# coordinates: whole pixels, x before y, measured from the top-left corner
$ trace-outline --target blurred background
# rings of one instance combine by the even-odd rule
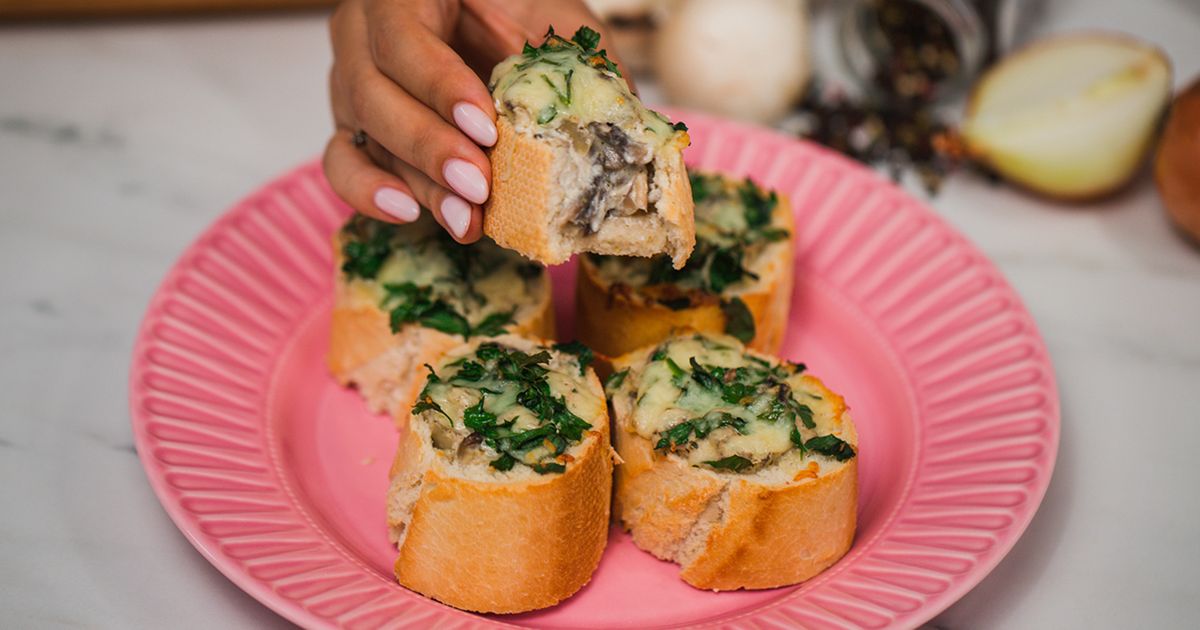
[[[930,624],[939,628],[1194,627],[1200,616],[1200,554],[1193,540],[1200,509],[1193,444],[1200,441],[1200,87],[1200,0],[1091,1],[1083,0],[590,0],[615,34],[612,46],[631,67],[645,100],[739,118],[812,140],[868,164],[928,203],[994,260],[1029,305],[1054,359],[1063,401],[1063,435],[1056,473],[1045,502],[1027,533],[991,576]],[[331,130],[325,83],[330,60],[325,21],[332,2],[317,0],[0,0],[0,393],[6,402],[0,420],[0,543],[0,605],[14,627],[283,627],[286,623],[231,584],[194,551],[157,505],[132,448],[125,397],[131,343],[146,302],[176,256],[228,206],[270,178],[319,154]]]

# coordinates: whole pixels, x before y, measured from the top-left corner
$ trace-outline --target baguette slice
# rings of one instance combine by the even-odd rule
[[[335,275],[328,368],[340,385],[357,387],[372,411],[392,413],[410,388],[413,377],[422,375],[420,366],[464,341],[462,335],[443,332],[416,322],[404,324],[392,332],[389,309],[400,301],[382,302],[387,294],[382,285],[410,282],[433,287],[433,292],[476,323],[488,315],[514,308],[510,332],[552,338],[554,326],[550,283],[545,270],[486,240],[464,246],[451,243],[428,215],[410,225],[394,226],[357,215],[333,236]],[[374,243],[385,248],[377,273],[370,274],[371,261],[366,259],[364,268],[351,264],[352,269],[365,271],[370,277],[347,271],[347,246],[352,243]],[[446,252],[470,258],[468,276],[489,302],[483,305],[463,297],[465,284],[449,272],[452,262]],[[361,254],[354,259],[357,264],[365,260]]]
[[[499,454],[462,437],[464,415],[479,395],[479,391],[448,383],[463,366],[448,365],[466,357],[475,357],[484,342],[533,354],[548,348],[526,338],[504,336],[459,346],[438,361],[432,371],[443,379],[429,391],[413,390],[412,399],[434,402],[455,420],[460,432],[447,431],[445,417],[431,408],[413,413],[411,404],[400,410],[400,442],[391,471],[387,516],[391,539],[399,546],[394,574],[401,585],[454,607],[478,612],[513,613],[548,607],[568,598],[590,580],[607,542],[613,462],[603,390],[594,372],[588,367],[580,377],[580,365],[572,355],[550,350],[552,358],[546,363],[553,396],[564,396],[569,410],[592,426],[557,459],[542,459],[563,464],[565,471],[540,473],[520,462],[505,472],[492,467]]]
[[[854,537],[857,493],[857,437],[843,400],[815,378],[760,354],[743,350],[734,338],[713,336],[684,335],[619,358],[613,364],[624,380],[610,392],[614,412],[616,449],[623,462],[617,471],[614,516],[632,533],[634,544],[661,559],[680,564],[682,580],[695,587],[714,590],[759,589],[795,584],[815,576],[845,555]],[[661,347],[679,365],[689,365],[688,358],[696,357],[700,365],[762,365],[751,359],[743,361],[730,357],[753,356],[783,374],[794,371],[783,379],[793,390],[792,396],[811,411],[816,429],[807,429],[798,417],[794,425],[807,443],[818,436],[832,436],[842,443],[839,457],[793,448],[737,472],[704,464],[699,460],[732,463],[720,455],[732,449],[779,447],[775,428],[767,425],[762,435],[757,424],[744,436],[730,426],[712,428],[705,438],[689,437],[696,445],[668,443],[665,448],[656,448],[668,434],[647,431],[647,421],[657,417],[667,426],[694,413],[669,403],[659,411],[664,384],[655,377],[663,374],[662,362],[651,359]],[[697,345],[722,346],[731,350],[697,349]],[[701,387],[690,380],[687,387]]]
[[[664,253],[681,267],[694,246],[693,203],[681,151],[690,143],[685,127],[676,128],[665,117],[644,107],[597,45],[599,36],[584,26],[570,41],[550,33],[543,44],[501,62],[493,71],[491,87],[498,116],[498,139],[491,151],[492,189],[484,211],[484,232],[499,244],[545,264],[559,264],[578,252],[646,256]]]
[[[662,265],[660,261],[628,258],[584,256],[580,258],[576,294],[577,332],[579,339],[604,356],[618,356],[667,338],[677,331],[691,330],[716,333],[731,332],[736,324],[730,323],[730,303],[736,298],[744,304],[752,319],[754,329],[743,331],[749,348],[768,353],[779,352],[786,330],[793,284],[793,245],[794,219],[786,198],[773,194],[769,196],[748,180],[734,180],[718,175],[693,175],[693,190],[705,196],[696,203],[697,245],[683,272],[673,274],[681,280],[652,283],[648,281],[655,264]],[[785,232],[787,237],[766,240],[760,232],[742,231],[750,240],[742,264],[751,274],[717,292],[712,290],[705,261],[722,240],[718,233],[728,222],[726,213],[745,207],[741,190],[753,190],[758,199],[770,205],[770,221],[765,227],[777,235]]]

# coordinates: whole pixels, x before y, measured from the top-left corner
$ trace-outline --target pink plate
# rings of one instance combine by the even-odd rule
[[[1014,544],[1040,503],[1051,475],[1059,434],[1057,390],[1046,349],[1019,298],[982,254],[924,206],[860,166],[825,150],[771,132],[695,115],[681,115],[691,126],[690,166],[752,177],[790,197],[797,220],[796,283],[784,356],[805,362],[852,405],[861,440],[859,527],[853,549],[831,569],[801,586],[754,592],[714,593],[692,589],[677,578],[677,567],[642,553],[615,527],[599,569],[588,586],[559,607],[517,616],[478,616],[448,608],[401,588],[391,580],[392,551],[385,536],[383,496],[396,434],[387,420],[370,416],[354,392],[340,389],[324,371],[331,277],[330,235],[350,212],[330,191],[316,164],[306,165],[259,190],[228,212],[190,247],[168,274],[148,309],[135,346],[131,372],[131,410],[137,447],[151,484],[173,520],[200,552],[241,588],[292,621],[311,627],[466,627],[507,624],[552,628],[612,628],[692,625],[831,628],[916,626],[941,611],[981,580]],[[571,337],[574,265],[552,270],[561,331]]]

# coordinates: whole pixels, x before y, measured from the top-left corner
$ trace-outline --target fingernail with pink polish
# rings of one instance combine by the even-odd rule
[[[453,106],[452,111],[454,121],[459,128],[477,143],[483,146],[491,146],[497,141],[497,129],[490,117],[480,108],[470,103],[460,102]]]
[[[469,227],[471,219],[471,207],[465,200],[453,195],[446,195],[441,204],[441,212],[443,220],[452,234],[459,239],[463,238]]]
[[[488,198],[488,183],[479,168],[468,161],[456,158],[451,158],[446,161],[443,167],[443,177],[452,189],[471,202],[482,204]]]
[[[375,193],[373,199],[375,205],[378,209],[402,222],[413,222],[419,217],[420,209],[416,201],[409,195],[398,189],[387,187],[381,187]]]

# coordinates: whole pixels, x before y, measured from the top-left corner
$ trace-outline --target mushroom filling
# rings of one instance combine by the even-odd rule
[[[591,179],[573,203],[575,209],[571,222],[580,227],[585,235],[596,234],[605,219],[612,215],[629,216],[652,209],[653,154],[650,148],[633,140],[618,126],[608,123],[591,122],[586,125],[586,154],[591,166]],[[653,194],[655,200],[661,195]]]
[[[606,218],[655,212],[654,205],[661,196],[654,181],[654,157],[662,147],[686,146],[686,126],[646,108],[630,90],[615,65],[599,47],[599,34],[583,26],[569,40],[550,31],[540,46],[526,45],[523,51],[497,64],[489,84],[498,112],[511,120],[515,129],[562,148],[559,183],[565,193],[561,201],[565,224],[577,227],[585,237],[598,233]]]

